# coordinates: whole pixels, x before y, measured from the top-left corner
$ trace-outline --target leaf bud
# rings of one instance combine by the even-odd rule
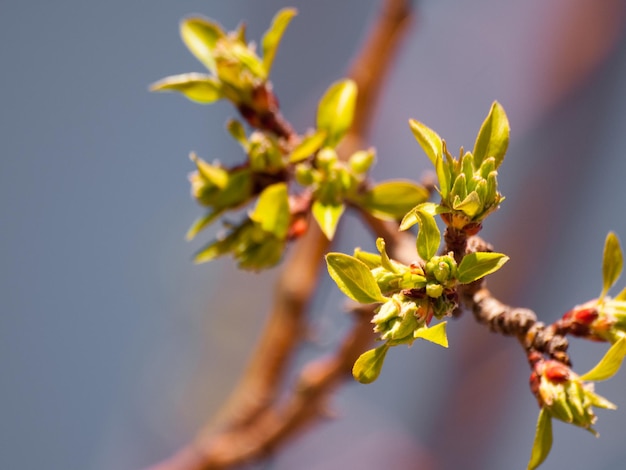
[[[361,150],[354,153],[349,159],[348,163],[351,170],[355,173],[359,175],[367,173],[374,161],[375,157],[373,149],[367,150]]]

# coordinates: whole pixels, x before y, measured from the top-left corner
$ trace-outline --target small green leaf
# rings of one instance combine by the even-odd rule
[[[294,148],[289,157],[290,163],[296,163],[304,160],[319,150],[325,142],[327,133],[323,130],[318,130],[304,137],[296,147]]]
[[[361,201],[361,205],[369,212],[375,216],[384,219],[398,220],[405,216],[413,207],[427,200],[429,196],[428,191],[421,186],[409,181],[394,180],[383,182],[375,186],[369,191]]]
[[[422,339],[426,340],[443,347],[448,349],[448,341],[446,331],[446,326],[447,322],[444,321],[435,325],[431,327],[424,326],[424,327],[417,329],[414,333],[414,338],[418,339]]]
[[[216,210],[209,213],[204,216],[197,219],[192,225],[187,232],[185,236],[186,240],[190,241],[201,231],[208,226],[224,211],[220,210]]]
[[[385,344],[377,348],[370,350],[364,353],[358,358],[353,367],[352,372],[355,379],[360,383],[367,384],[374,382],[380,374],[386,354],[389,348],[388,344]]]
[[[284,8],[277,13],[274,18],[270,27],[263,36],[262,43],[263,65],[266,71],[266,75],[269,75],[277,49],[283,36],[284,32],[292,19],[297,13],[297,10],[293,8]]]
[[[437,177],[439,184],[439,191],[441,195],[442,199],[446,199],[451,189],[451,172],[450,167],[447,160],[444,160],[444,157],[438,156],[435,163],[435,166]]]
[[[442,140],[436,132],[424,125],[424,124],[413,119],[409,119],[409,123],[410,127],[416,139],[434,166],[436,167],[436,162],[438,157],[442,157],[443,153],[443,147]]]
[[[600,298],[604,297],[608,291],[615,283],[619,277],[623,268],[623,254],[621,249],[619,240],[614,232],[609,232],[606,239],[604,248],[602,269],[603,281],[603,289]]]
[[[419,220],[419,230],[417,236],[417,250],[419,255],[423,260],[427,261],[437,254],[441,240],[441,235],[433,215],[425,211],[417,211],[416,213]]]
[[[425,202],[418,205],[408,212],[402,220],[399,228],[400,232],[408,229],[419,222],[417,212],[424,212],[433,215],[450,212],[450,210],[436,203],[432,202]]]
[[[200,158],[193,152],[190,155],[190,159],[195,163],[200,175],[212,184],[221,189],[224,189],[227,185],[229,181],[229,175],[227,171],[215,165],[212,165]]]
[[[502,253],[482,252],[471,253],[465,256],[458,267],[457,278],[458,282],[465,284],[470,283],[496,271],[502,267],[510,258]]]
[[[236,237],[231,233],[226,238],[212,241],[199,250],[193,257],[193,261],[198,264],[208,262],[218,257],[230,252],[232,244]]]
[[[508,147],[510,130],[508,119],[503,108],[498,102],[494,102],[487,117],[480,128],[474,147],[473,155],[475,168],[479,168],[486,157],[495,157],[495,168],[499,167],[503,160]]]
[[[289,229],[290,215],[288,196],[288,189],[286,183],[276,183],[265,188],[259,197],[254,211],[250,216],[251,219],[260,224],[262,229],[273,234],[280,240],[284,239]]]
[[[345,204],[325,204],[318,200],[314,200],[312,207],[312,212],[313,216],[318,223],[323,232],[329,240],[333,239],[338,223],[345,209]]]
[[[359,248],[355,248],[353,256],[364,263],[369,269],[373,269],[382,266],[382,259],[381,255],[373,253],[363,251]]]
[[[602,381],[611,378],[619,369],[626,354],[626,337],[622,337],[612,345],[604,356],[596,366],[586,373],[581,376],[579,380],[588,381]]]
[[[357,96],[357,86],[355,82],[351,80],[344,80],[335,83],[329,87],[319,104],[317,115],[317,128],[327,132],[327,136],[325,144],[330,147],[336,146],[337,144],[349,130],[352,124]]]
[[[204,104],[208,104],[223,98],[223,94],[221,84],[214,78],[206,74],[194,73],[186,73],[167,77],[152,84],[149,89],[156,92],[169,91],[175,91],[181,93],[190,100]]]
[[[212,72],[216,74],[216,66],[213,52],[219,39],[226,35],[220,25],[206,18],[200,17],[191,17],[182,21],[180,27],[180,34],[183,41],[192,54]]]
[[[239,121],[235,119],[230,119],[227,123],[227,130],[236,141],[243,147],[244,151],[248,152],[250,145],[247,138],[243,124]]]
[[[452,207],[455,209],[464,212],[468,217],[472,218],[478,214],[483,209],[483,205],[476,191],[472,191],[461,201],[457,203],[456,200]]]
[[[382,267],[389,271],[393,273],[397,273],[398,271],[391,261],[386,251],[385,243],[384,239],[379,237],[376,241],[377,248],[381,255],[381,263]]]
[[[341,291],[353,300],[363,304],[383,302],[386,300],[382,294],[375,278],[366,264],[351,256],[340,253],[328,253],[326,257],[328,272]]]
[[[547,458],[552,446],[552,423],[550,413],[544,408],[542,408],[539,414],[533,446],[531,453],[531,457],[528,465],[527,470],[533,470],[540,466],[543,461]]]

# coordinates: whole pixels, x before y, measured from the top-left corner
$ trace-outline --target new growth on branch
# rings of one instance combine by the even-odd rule
[[[247,40],[244,25],[228,33],[217,22],[200,16],[189,17],[181,22],[181,36],[188,49],[210,73],[186,73],[165,78],[151,85],[152,91],[175,91],[202,105],[225,99],[232,103],[241,118],[228,120],[227,131],[240,145],[245,156],[241,163],[229,168],[190,154],[196,170],[189,175],[192,196],[206,211],[186,232],[189,240],[229,212],[247,209],[238,223],[224,222],[226,231],[195,254],[195,262],[205,262],[224,255],[233,255],[241,269],[260,270],[279,264],[288,243],[304,235],[314,222],[331,241],[346,210],[353,210],[368,220],[375,235],[378,221],[393,225],[396,237],[414,237],[413,262],[402,263],[388,253],[389,240],[379,236],[376,241],[377,254],[355,249],[352,255],[332,252],[326,255],[327,271],[343,294],[359,304],[373,304],[371,322],[379,343],[359,356],[352,369],[355,380],[369,384],[380,376],[385,357],[391,347],[412,344],[420,338],[448,348],[445,319],[470,311],[494,332],[518,338],[531,367],[530,388],[538,403],[540,411],[528,469],[537,468],[548,455],[552,442],[552,418],[592,431],[596,420],[593,408],[615,409],[615,405],[594,392],[593,382],[605,380],[616,374],[626,353],[626,288],[613,298],[607,296],[623,269],[623,254],[616,234],[608,233],[602,264],[603,288],[598,298],[570,310],[551,326],[538,322],[533,311],[506,306],[493,297],[485,285],[485,278],[499,270],[510,259],[477,236],[488,217],[498,209],[504,198],[499,191],[497,176],[509,145],[509,122],[501,104],[494,102],[477,135],[472,151],[461,150],[455,158],[438,133],[412,118],[408,126],[435,169],[437,202],[430,200],[431,191],[416,182],[402,179],[374,183],[368,173],[377,157],[374,148],[359,149],[343,158],[337,149],[353,124],[358,94],[357,83],[349,78],[332,84],[318,102],[315,127],[299,134],[283,117],[269,77],[281,38],[296,13],[294,9],[280,10],[260,42],[260,55],[255,44]],[[572,370],[566,335],[610,343],[607,353],[592,370],[580,376]]]

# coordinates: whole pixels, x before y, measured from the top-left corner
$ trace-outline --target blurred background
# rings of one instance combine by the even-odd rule
[[[186,174],[192,170],[188,152],[232,164],[244,158],[224,130],[225,119],[235,114],[227,105],[199,106],[177,95],[149,95],[148,84],[170,74],[203,70],[178,39],[178,20],[189,13],[203,13],[232,30],[242,18],[248,20],[249,37],[259,39],[280,6],[297,6],[299,14],[288,29],[273,69],[273,81],[285,114],[302,131],[313,124],[315,104],[327,86],[344,74],[379,7],[376,0],[169,1],[56,2],[4,0],[0,3],[0,469],[139,469],[163,458],[187,441],[219,406],[235,384],[266,315],[276,270],[261,275],[237,273],[230,258],[197,267],[189,259],[207,238],[206,234],[190,245],[182,237],[201,210],[190,199]],[[626,4],[621,0],[531,0],[418,1],[418,15],[382,96],[371,140],[379,155],[375,178],[419,177],[429,164],[408,129],[407,118],[421,119],[447,140],[451,149],[470,148],[493,99],[502,102],[513,128],[510,150],[499,174],[506,200],[485,226],[484,236],[513,259],[489,283],[502,300],[535,309],[544,321],[553,321],[571,307],[599,295],[601,259],[605,234],[612,229],[626,242]],[[367,387],[353,383],[341,389],[332,403],[339,417],[303,435],[276,458],[251,468],[500,470],[526,467],[538,410],[528,387],[528,365],[516,341],[489,334],[468,315],[449,325],[450,350],[424,343],[391,351],[381,380]],[[622,469],[626,458],[626,371],[595,389],[620,407],[616,412],[599,411],[599,440],[577,428],[556,423],[553,451],[541,469],[583,468]],[[339,291],[325,279],[313,309],[314,338],[302,350],[293,368],[333,348],[349,324]],[[355,218],[345,220],[337,249],[372,248],[374,243]],[[571,349],[576,370],[584,373],[603,353],[606,346],[573,341]]]

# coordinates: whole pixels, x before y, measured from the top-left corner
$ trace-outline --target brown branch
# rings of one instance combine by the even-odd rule
[[[355,310],[356,322],[334,355],[313,362],[307,365],[302,372],[297,383],[284,404],[273,408],[268,408],[258,415],[248,426],[219,434],[206,442],[201,438],[184,449],[170,460],[154,470],[186,468],[190,470],[221,469],[231,468],[249,461],[257,460],[269,455],[290,439],[320,418],[326,415],[327,399],[334,389],[344,380],[351,377],[351,371],[353,363],[374,338],[370,322],[373,312],[373,306],[364,306]]]

